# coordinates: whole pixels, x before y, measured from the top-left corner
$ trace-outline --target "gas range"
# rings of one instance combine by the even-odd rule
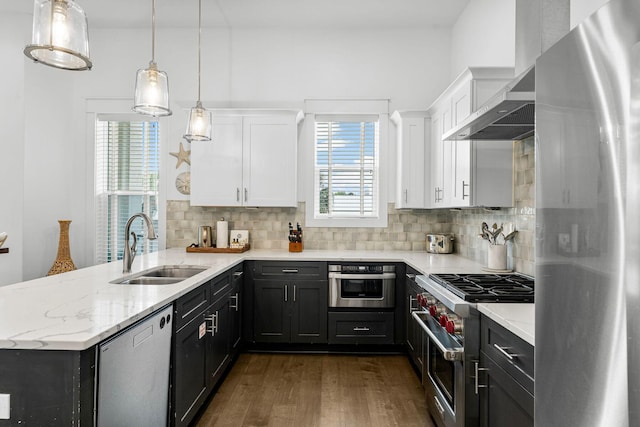
[[[415,280],[425,290],[416,296],[418,307],[411,314],[425,333],[425,369],[423,369],[423,382],[430,412],[439,427],[466,427],[479,425],[478,373],[480,345],[480,316],[476,307],[478,303],[534,303],[535,286],[533,278],[519,274],[432,274],[428,276],[416,275]]]

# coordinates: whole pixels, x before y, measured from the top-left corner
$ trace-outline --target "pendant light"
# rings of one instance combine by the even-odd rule
[[[200,97],[201,97],[201,0],[199,0],[198,23],[198,96],[196,106],[191,108],[184,138],[188,141],[210,141],[211,139],[212,117],[210,112],[203,108]]]
[[[172,114],[169,105],[168,79],[166,73],[158,70],[155,60],[155,0],[152,0],[152,58],[147,69],[141,69],[137,71],[133,110],[139,113],[156,117],[159,116],[167,116]]]
[[[91,69],[92,63],[89,57],[88,28],[87,18],[83,9],[72,0],[35,0],[34,5],[32,43],[24,48],[24,54],[35,61],[53,67],[68,70],[86,70]]]

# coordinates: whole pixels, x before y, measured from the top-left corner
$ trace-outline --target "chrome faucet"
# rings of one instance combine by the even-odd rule
[[[125,244],[123,258],[123,273],[130,273],[132,264],[136,254],[137,238],[135,233],[130,231],[131,225],[135,218],[139,217],[143,219],[146,224],[147,230],[147,239],[154,240],[157,238],[152,222],[148,215],[141,213],[136,213],[129,218],[125,227]],[[133,244],[129,247],[129,235],[133,236]]]

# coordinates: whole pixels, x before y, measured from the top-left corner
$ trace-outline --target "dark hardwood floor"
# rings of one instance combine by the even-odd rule
[[[407,426],[434,427],[427,413],[423,389],[407,358],[403,356],[375,356],[276,354],[242,354],[198,421],[196,427],[243,426],[315,426],[319,427],[338,426],[352,427],[365,426]]]

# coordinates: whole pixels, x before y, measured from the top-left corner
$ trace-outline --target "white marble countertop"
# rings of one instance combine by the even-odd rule
[[[530,344],[535,346],[535,304],[509,303],[491,303],[489,304],[481,303],[477,305],[479,311],[526,341]]]
[[[210,267],[205,271],[176,284],[156,286],[144,285],[121,285],[108,283],[123,276],[121,261],[98,265],[58,275],[0,287],[0,348],[59,350],[83,350],[92,346],[168,304],[215,276],[245,260],[328,261],[387,261],[404,262],[425,274],[434,273],[472,273],[481,271],[483,265],[453,254],[429,254],[425,252],[385,251],[338,251],[306,250],[300,253],[291,253],[285,250],[253,250],[240,254],[213,254],[187,253],[182,247],[136,257],[132,267],[132,275],[160,265],[199,265]],[[489,307],[495,304],[484,304]]]

